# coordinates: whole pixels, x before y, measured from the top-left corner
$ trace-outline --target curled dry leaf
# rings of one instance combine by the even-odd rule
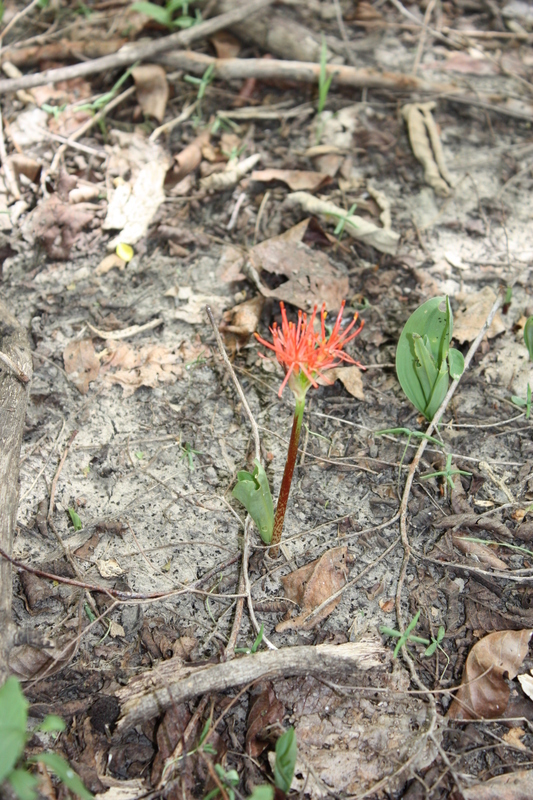
[[[100,363],[96,353],[91,339],[86,339],[69,343],[65,349],[63,355],[65,370],[70,380],[79,390],[83,394],[87,393],[90,382],[96,380],[99,373]]]
[[[211,44],[214,46],[217,58],[221,59],[234,58],[238,57],[241,47],[239,40],[227,31],[222,30],[214,34],[210,39]]]
[[[496,556],[493,550],[487,546],[481,543],[468,540],[469,534],[465,532],[458,532],[452,536],[453,544],[464,554],[477,557],[480,562],[495,569],[502,570],[507,570],[508,566],[506,562]]]
[[[254,168],[261,158],[261,154],[254,154],[244,159],[236,164],[229,162],[227,168],[222,172],[216,172],[201,180],[200,187],[204,192],[212,192],[223,191],[231,188],[237,184],[246,174]]]
[[[445,165],[442,147],[435,122],[430,111],[435,107],[435,103],[430,103],[407,104],[403,107],[401,113],[407,125],[409,138],[414,155],[424,168],[424,178],[426,183],[433,188],[436,194],[442,197],[449,196],[452,179]]]
[[[224,312],[221,330],[229,332],[247,338],[256,331],[264,303],[264,298],[260,294]]]
[[[374,247],[379,251],[391,254],[395,254],[400,235],[389,228],[380,228],[368,221],[356,215],[350,215],[343,209],[331,202],[319,199],[308,193],[299,191],[289,194],[285,202],[290,208],[299,205],[307,213],[320,215],[332,220],[336,226],[340,219],[345,219],[345,232],[354,238],[358,239]]]
[[[269,169],[252,172],[251,180],[265,182],[280,181],[285,183],[293,191],[297,191],[301,190],[313,192],[331,183],[330,175],[318,172],[299,170]]]
[[[530,800],[533,796],[533,770],[519,770],[511,773],[499,775],[489,780],[462,790],[462,794],[465,800]]]
[[[303,241],[309,225],[309,220],[305,220],[278,236],[274,237],[254,246],[249,253],[250,264],[259,274],[261,270],[284,276],[288,279],[273,290],[262,285],[258,287],[264,296],[275,298],[310,311],[315,304],[320,305],[325,301],[327,309],[333,311],[339,309],[348,292],[348,278],[332,266],[326,253],[308,247]]]
[[[253,758],[258,758],[268,745],[268,733],[265,729],[274,724],[282,722],[285,712],[285,705],[277,699],[271,682],[262,681],[251,689],[251,694],[246,736],[246,752]]]
[[[461,344],[473,341],[481,329],[496,299],[496,295],[492,288],[485,286],[481,291],[469,294],[465,297],[458,311],[454,314],[453,335],[454,340]],[[493,338],[506,330],[499,313],[497,313],[487,333],[487,338]]]
[[[169,88],[166,76],[166,72],[162,66],[154,64],[142,64],[132,70],[132,76],[135,82],[137,99],[145,116],[157,119],[159,123],[162,123],[164,117],[169,94]]]
[[[82,229],[91,222],[94,216],[94,210],[90,210],[69,204],[62,201],[56,193],[39,204],[33,212],[29,215],[24,227],[27,232],[41,242],[51,260],[64,260],[68,259],[72,247]]]
[[[317,380],[320,385],[326,385],[331,383],[338,379],[352,396],[362,401],[364,400],[364,394],[362,378],[362,372],[356,365],[345,367],[337,367],[327,371],[327,380],[323,378]]]
[[[311,616],[313,612],[339,590],[343,587],[346,581],[346,568],[347,546],[341,546],[325,552],[320,558],[282,578],[286,596],[298,604],[303,611],[299,616],[280,622],[276,627],[276,632],[282,632],[289,629],[300,630],[310,630],[325,620],[332,612],[341,600],[340,596],[332,599],[317,615]]]
[[[506,680],[515,678],[521,665],[527,654],[532,628],[516,631],[500,631],[489,634],[474,645],[467,658],[461,684],[448,712],[448,718],[463,720],[482,718],[493,718],[502,716],[508,704],[510,693]]]

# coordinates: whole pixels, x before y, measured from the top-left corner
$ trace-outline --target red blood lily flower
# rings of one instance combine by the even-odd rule
[[[343,350],[346,344],[357,336],[363,328],[364,321],[354,330],[358,317],[357,312],[345,331],[340,331],[345,304],[344,300],[331,333],[327,336],[325,328],[326,310],[324,303],[320,313],[320,332],[316,332],[314,327],[317,311],[316,305],[309,319],[304,312],[299,311],[297,324],[288,321],[284,303],[280,303],[282,322],[281,330],[275,322],[271,328],[273,344],[256,334],[258,341],[269,349],[273,350],[279,363],[283,366],[286,374],[279,391],[280,398],[287,383],[297,399],[302,399],[310,386],[317,387],[317,377],[329,381],[324,373],[344,362],[360,365]]]

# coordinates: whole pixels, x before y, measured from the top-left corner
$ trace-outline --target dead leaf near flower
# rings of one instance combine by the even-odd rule
[[[424,179],[427,184],[432,187],[436,194],[441,197],[446,197],[450,195],[450,188],[453,184],[451,177],[445,165],[443,151],[436,124],[431,112],[435,106],[434,102],[426,103],[409,103],[402,107],[401,112],[407,125],[409,138],[414,156],[424,168]]]
[[[510,773],[502,774],[481,783],[462,790],[462,794],[465,800],[530,800],[533,796],[533,770],[519,770]]]
[[[463,674],[462,681],[448,712],[448,718],[463,720],[482,718],[495,718],[504,715],[511,692],[506,680],[515,678],[522,663],[527,655],[532,629],[523,629],[516,631],[508,630],[491,633],[475,644],[468,655]]]
[[[325,552],[320,558],[282,578],[285,594],[289,599],[297,603],[303,611],[299,616],[286,620],[281,621],[276,627],[276,632],[282,632],[288,630],[310,630],[325,620],[333,611],[340,601],[341,596],[334,598],[316,615],[311,617],[314,611],[345,585],[347,571],[346,567],[347,547],[341,546]]]
[[[256,296],[224,312],[220,329],[223,334],[228,348],[230,352],[241,349],[247,342],[252,334],[256,331],[265,301],[261,294]]]
[[[190,287],[181,287],[178,291],[178,299],[187,301],[186,305],[180,306],[174,313],[174,317],[190,324],[204,324],[206,320],[206,313],[205,309],[206,305],[210,306],[216,319],[220,319],[222,312],[228,301],[227,298],[216,295],[195,294]]]
[[[356,365],[351,365],[347,367],[336,367],[327,371],[326,378],[319,378],[317,382],[321,385],[327,385],[339,379],[347,391],[354,397],[362,401],[364,400],[364,394],[362,376],[361,370]]]
[[[123,342],[119,343],[109,338],[106,342],[106,349],[101,355],[101,369],[105,382],[109,384],[118,384],[122,386],[125,397],[132,395],[141,386],[156,388],[160,383],[173,384],[183,373],[183,360],[181,354],[173,352],[163,345],[159,344],[147,345],[137,348],[131,346]]]
[[[496,294],[489,286],[485,286],[481,291],[467,295],[458,311],[454,314],[453,329],[453,339],[460,344],[473,341],[480,331],[496,299]],[[493,338],[505,331],[505,326],[499,313],[497,313],[487,333],[487,338]]]
[[[90,210],[63,202],[57,194],[53,194],[37,206],[24,223],[24,231],[41,242],[48,256],[53,260],[68,260],[71,250],[82,229],[92,221],[96,209]]]
[[[137,99],[144,115],[147,117],[154,117],[161,124],[164,117],[169,94],[169,88],[166,76],[166,71],[162,66],[155,64],[142,64],[132,70],[132,76],[135,83]]]
[[[253,180],[267,183],[275,181],[280,181],[284,183],[293,191],[297,191],[301,190],[313,192],[318,190],[331,183],[331,177],[327,174],[313,171],[295,170],[273,169],[266,169],[252,172],[251,179]]]
[[[246,752],[253,758],[258,758],[268,745],[268,727],[282,722],[285,712],[285,705],[277,699],[271,682],[262,681],[251,689],[250,708],[248,716],[246,738]]]
[[[288,280],[273,290],[261,285],[260,290],[264,296],[276,298],[305,310],[312,310],[315,304],[321,306],[324,301],[328,310],[338,310],[343,300],[347,295],[349,286],[348,277],[344,275],[331,264],[327,255],[304,244],[303,240],[310,221],[306,219],[282,234],[255,245],[249,253],[249,260],[253,268],[259,273],[263,270],[273,274],[285,276]]]
[[[86,339],[69,343],[65,349],[63,355],[65,370],[70,380],[79,390],[82,394],[86,394],[89,388],[89,383],[98,377],[100,367],[100,363],[96,353],[91,339]]]

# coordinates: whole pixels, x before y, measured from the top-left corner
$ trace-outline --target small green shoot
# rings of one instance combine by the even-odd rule
[[[19,800],[37,800],[39,779],[27,770],[32,763],[40,763],[50,768],[72,793],[83,800],[92,800],[93,796],[85,787],[79,777],[62,757],[54,753],[46,752],[33,756],[27,761],[23,760],[24,749],[27,741],[33,733],[27,731],[28,711],[28,703],[21,690],[19,681],[11,675],[0,689],[0,793],[2,797],[1,784],[6,780]],[[65,722],[55,715],[48,715],[36,729],[45,732],[62,732],[65,728]]]
[[[181,457],[187,459],[188,463],[188,467],[190,471],[194,471],[193,455],[199,454],[198,455],[203,453],[192,448],[192,446],[187,442],[180,446],[182,451]]]
[[[274,521],[273,501],[266,473],[259,461],[255,459],[253,473],[239,471],[237,475],[237,483],[233,490],[232,494],[246,509],[254,521],[265,544],[270,544],[272,540]]]
[[[447,393],[450,375],[453,379],[459,378],[464,370],[464,358],[460,352],[450,347],[453,331],[453,317],[448,297],[437,297],[427,301],[417,308],[407,321],[402,331],[398,344],[396,356],[396,368],[399,381],[406,396],[427,420],[431,421]]]
[[[60,115],[66,108],[67,104],[65,103],[60,106],[54,106],[47,103],[43,103],[40,108],[48,114],[53,116],[55,121],[57,121]]]
[[[318,89],[318,97],[317,112],[320,117],[325,108],[329,91],[333,78],[333,73],[328,78],[327,71],[327,58],[328,52],[325,39],[323,36],[322,40]]]
[[[140,461],[142,461],[144,459],[145,455],[146,454],[142,451],[136,451],[135,453],[135,457]]]
[[[214,768],[217,775],[223,785],[229,799],[230,800],[235,800],[235,796],[234,787],[238,786],[239,782],[239,776],[237,771],[233,769],[226,772],[220,764],[215,764]],[[210,800],[219,795],[221,790],[217,787],[204,796],[204,800]]]
[[[171,30],[178,28],[185,29],[197,24],[203,20],[198,10],[193,18],[189,13],[189,8],[190,0],[168,0],[164,7],[159,6],[151,2],[136,2],[131,6],[131,10],[139,12],[148,16],[156,22]],[[181,9],[181,13],[177,18],[174,14]]]
[[[445,478],[452,491],[454,487],[452,476],[457,474],[467,476],[472,476],[472,473],[467,471],[456,469],[452,469],[452,454],[447,454],[446,464],[444,470],[420,476],[420,480],[426,480],[432,478],[441,476]]]
[[[242,653],[248,655],[256,653],[262,641],[264,632],[264,626],[265,625],[261,624],[259,632],[251,648],[235,648],[235,653]]]
[[[518,407],[525,408],[526,412],[526,419],[530,419],[531,414],[532,402],[532,393],[531,386],[528,382],[527,386],[526,397],[525,399],[518,396],[513,395],[511,398],[512,402]]]
[[[205,96],[208,87],[214,79],[215,64],[211,64],[207,68],[201,78],[189,75],[184,76],[185,81],[199,87],[198,88],[197,97],[197,108],[195,116],[195,119],[197,123],[201,121],[202,117],[202,102]]]
[[[530,360],[533,361],[533,316],[530,316],[527,320],[524,327],[524,339],[526,346],[528,350]]]
[[[338,237],[338,242],[340,242],[343,234],[347,219],[352,216],[357,207],[357,203],[354,203],[344,217],[340,219],[334,231],[334,235]]]
[[[76,531],[83,530],[83,525],[81,519],[77,513],[74,508],[69,508],[68,510],[73,526]]]
[[[423,438],[436,445],[439,447],[444,447],[443,443],[435,438],[419,431],[413,431],[407,428],[395,428],[391,429],[385,429],[377,431],[374,435],[377,436],[389,434],[402,434],[407,436],[407,442],[402,455],[399,466],[398,482],[400,482],[401,476],[401,471],[404,460],[412,438],[413,436],[417,438]]]
[[[133,70],[141,63],[137,61],[127,69],[124,73],[116,82],[110,90],[99,97],[91,103],[76,106],[76,111],[89,111],[93,113],[96,113],[102,110],[117,94],[119,90],[128,78]]]
[[[419,610],[408,625],[403,634],[399,631],[384,626],[380,626],[379,630],[384,635],[398,639],[392,658],[396,658],[401,648],[409,642],[422,644],[428,646],[424,652],[424,656],[428,657],[434,654],[437,648],[441,650],[448,659],[447,654],[442,650],[441,645],[445,635],[445,628],[441,625],[438,630],[437,637],[430,640],[414,635],[413,631],[418,623],[421,611]]]

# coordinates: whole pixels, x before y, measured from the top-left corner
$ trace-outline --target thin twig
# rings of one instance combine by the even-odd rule
[[[51,484],[49,504],[49,508],[47,518],[49,522],[53,516],[55,499],[55,494],[59,477],[71,446],[78,432],[77,430],[74,430],[68,440],[66,446]]]
[[[219,351],[229,372],[251,426],[254,441],[255,453],[255,458],[260,460],[261,456],[260,440],[258,427],[237,376],[226,351],[211,309],[207,304],[206,311],[214,333]]]
[[[21,19],[32,11],[42,0],[31,0],[28,6],[17,13],[10,21],[6,26],[4,30],[0,34],[0,47],[1,47],[3,39],[6,35]]]
[[[3,165],[6,186],[11,195],[18,201],[21,197],[18,185],[10,163],[7,156],[4,135],[2,112],[0,107],[0,159]]]
[[[423,54],[428,27],[432,12],[436,4],[436,0],[430,0],[425,12],[422,29],[420,33],[419,41],[415,58],[411,72],[412,76],[416,74],[420,65],[421,59]]]
[[[0,352],[0,361],[8,367],[16,376],[22,383],[27,383],[30,379],[28,375],[20,368],[15,364],[11,358],[4,353]]]
[[[139,60],[146,60],[166,51],[182,47],[186,48],[199,39],[208,37],[217,32],[238,23],[252,14],[271,5],[275,0],[250,0],[245,4],[239,4],[230,11],[191,27],[147,43],[136,44],[111,55],[56,69],[51,69],[19,78],[0,81],[0,94],[66,80],[112,70],[130,65]]]

